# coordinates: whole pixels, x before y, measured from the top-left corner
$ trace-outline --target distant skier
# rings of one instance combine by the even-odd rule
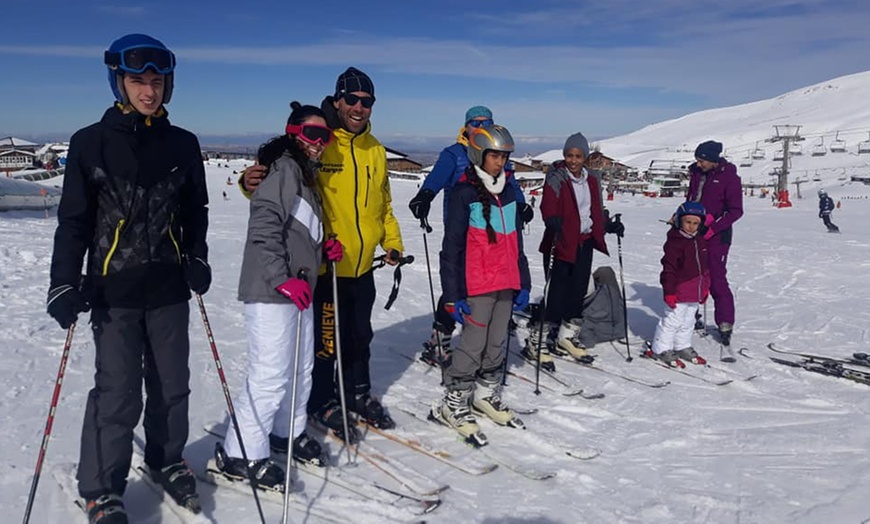
[[[686,367],[681,358],[700,364],[706,363],[692,347],[692,336],[696,314],[700,303],[706,302],[710,287],[710,273],[708,267],[707,242],[705,238],[706,227],[704,223],[707,215],[704,206],[697,202],[687,201],[680,205],[676,213],[673,228],[667,233],[660,277],[664,295],[664,300],[668,307],[665,314],[658,323],[651,349],[647,350],[646,356],[658,359],[673,367]]]
[[[823,221],[829,233],[840,233],[839,228],[831,220],[830,216],[835,206],[833,201],[824,189],[820,189],[818,192],[819,200],[819,216]]]

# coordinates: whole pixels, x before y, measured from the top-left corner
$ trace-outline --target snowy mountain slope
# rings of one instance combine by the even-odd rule
[[[530,385],[509,378],[506,401],[541,410],[524,418],[536,440],[498,431],[500,444],[517,457],[537,456],[537,467],[557,472],[555,479],[531,481],[504,468],[473,478],[409,450],[372,439],[372,443],[413,468],[451,486],[442,496],[444,504],[424,519],[429,522],[660,523],[683,522],[858,522],[870,516],[865,497],[870,490],[870,414],[865,387],[772,364],[764,347],[770,341],[834,356],[869,350],[867,298],[870,294],[870,238],[863,226],[870,218],[870,193],[865,186],[832,184],[827,189],[844,204],[834,215],[844,234],[828,235],[817,216],[815,199],[795,200],[793,209],[772,209],[766,200],[746,197],[746,216],[736,224],[729,271],[738,307],[734,345],[747,347],[753,359],[737,363],[741,373],[758,372],[758,379],[717,388],[636,360],[627,364],[608,344],[594,349],[602,366],[652,381],[671,380],[669,387],[653,390],[557,361],[558,375],[570,383],[607,394],[604,399],[591,401],[547,392],[535,397]],[[2,342],[0,411],[2,455],[0,459],[0,511],[12,520],[22,516],[63,341],[63,331],[43,312],[54,224],[40,213],[0,214],[0,338]],[[439,374],[397,356],[394,351],[412,355],[427,335],[431,314],[422,232],[405,205],[417,190],[415,182],[393,181],[393,200],[408,252],[418,260],[405,268],[399,298],[390,312],[383,309],[392,281],[392,270],[377,269],[372,366],[375,392],[390,406],[419,405],[439,398]],[[235,295],[247,219],[247,202],[226,181],[234,168],[208,166],[212,218],[209,236],[215,281],[205,300],[231,390],[237,391],[243,379],[245,356],[242,308]],[[678,200],[620,196],[609,207],[622,214],[627,228],[622,250],[632,335],[649,338],[664,307],[657,276],[666,227],[656,220],[670,216]],[[69,523],[76,512],[49,474],[54,466],[76,462],[84,401],[92,382],[93,345],[84,321],[76,335],[32,522]],[[193,463],[206,459],[214,442],[200,427],[223,416],[225,405],[201,322],[191,302],[191,434],[187,454]],[[257,522],[251,498],[235,492],[202,487],[205,514],[212,522]],[[536,297],[545,283],[537,247],[543,227],[538,217],[525,237]],[[456,442],[451,435],[435,426],[417,425],[399,409],[393,412],[400,424],[429,442]],[[555,443],[599,447],[603,455],[585,463],[553,452]],[[429,247],[435,272],[441,231],[441,205],[433,203]],[[357,510],[338,503],[348,522],[381,523],[392,519],[367,513],[362,502]],[[333,488],[306,487],[309,497],[329,508],[331,496],[346,494]],[[159,522],[152,502],[136,504],[135,522]],[[618,270],[616,238],[608,236],[611,258],[595,254],[595,265],[609,264]],[[281,505],[265,503],[267,520],[278,521]],[[697,341],[700,353],[711,358],[717,349],[705,341]],[[513,358],[510,365],[532,377],[533,368]],[[319,522],[296,511],[293,522]]]
[[[858,143],[870,140],[870,106],[865,102],[870,88],[870,71],[837,78],[790,92],[778,97],[737,106],[700,111],[675,119],[650,125],[629,134],[600,141],[602,152],[627,164],[644,170],[653,159],[691,159],[697,143],[712,139],[724,143],[726,154],[735,165],[758,147],[765,151],[765,159],[755,159],[752,166],[743,166],[738,170],[745,182],[753,178],[756,183],[768,180],[767,174],[782,163],[773,159],[775,150],[782,148],[781,144],[766,143],[775,133],[774,125],[801,125],[800,134],[807,139],[801,143],[803,154],[792,158],[792,172],[795,176],[812,178],[817,171],[823,179],[834,179],[845,174],[870,173],[870,154],[858,155]],[[561,158],[561,149],[541,154],[535,158],[551,162]],[[832,153],[829,146],[838,138],[846,143],[846,153]],[[824,156],[812,157],[812,148],[822,144],[828,153]],[[579,129],[586,134],[595,134],[595,129]]]

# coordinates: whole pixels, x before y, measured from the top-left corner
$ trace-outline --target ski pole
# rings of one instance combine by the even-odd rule
[[[535,389],[534,394],[541,395],[540,386],[541,356],[543,341],[543,335],[546,313],[547,297],[549,289],[550,280],[554,262],[556,243],[558,239],[558,235],[554,235],[553,242],[551,246],[547,263],[547,269],[545,277],[545,284],[541,304],[541,308],[539,322],[539,335],[537,347],[536,366]]]
[[[227,405],[228,411],[239,445],[241,451],[242,457],[245,462],[248,476],[261,523],[265,524],[265,519],[260,502],[256,485],[256,480],[250,465],[244,445],[239,425],[233,405],[229,389],[222,366],[218,351],[214,339],[203,300],[201,294],[197,293],[196,297],[206,333],[215,363]]]
[[[623,310],[625,330],[625,342],[627,354],[626,362],[631,362],[633,359],[630,352],[629,333],[627,311],[627,302],[625,290],[623,264],[621,235],[617,235],[618,249],[618,256],[620,271],[620,278],[622,293]],[[616,213],[614,219],[617,223],[621,223],[621,213]]]
[[[438,323],[437,312],[431,268],[427,237],[432,230],[425,216],[420,219],[420,227],[424,230],[423,235],[424,249],[426,261],[429,285],[431,305],[433,314],[433,330],[435,333],[438,350],[438,358],[439,362],[443,362],[443,358],[441,333],[439,329],[435,327]]]
[[[62,385],[76,323],[72,323],[68,328],[55,385],[45,426],[44,433],[29,494],[23,521],[26,524],[29,522],[31,513],[44,460],[50,438],[51,431]]]
[[[285,473],[284,494],[284,504],[282,520],[283,524],[288,524],[289,515],[291,476],[291,469],[294,468],[293,453],[293,447],[295,427],[296,407],[296,402],[298,382],[297,378],[301,340],[301,334],[303,319],[303,310],[299,309],[297,315],[296,335],[294,357],[292,372],[292,386],[290,408],[289,441]],[[308,270],[307,268],[301,268],[297,274],[297,278],[302,279],[306,279]]]
[[[506,379],[508,368],[508,357],[510,353],[509,349],[510,349],[511,332],[510,327],[510,322],[513,320],[509,320],[506,342],[505,343],[505,353],[503,363],[503,367],[502,386],[506,386]]]
[[[335,261],[330,261],[329,265],[332,273],[333,300],[334,316],[335,347],[339,388],[339,394],[342,414],[345,444],[348,458],[348,465],[353,463],[350,446],[350,435],[347,418],[348,416],[343,369],[343,362],[340,343],[339,302],[338,298],[339,296],[337,278],[337,269]],[[335,239],[335,234],[331,234],[330,237]]]

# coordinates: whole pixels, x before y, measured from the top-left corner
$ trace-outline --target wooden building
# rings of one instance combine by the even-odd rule
[[[39,145],[28,141],[13,137],[0,138],[0,171],[4,172],[8,176],[10,172],[16,171],[34,166],[37,159],[36,150]]]
[[[388,170],[393,171],[414,173],[418,173],[422,172],[422,164],[411,159],[405,153],[386,147],[387,166]]]

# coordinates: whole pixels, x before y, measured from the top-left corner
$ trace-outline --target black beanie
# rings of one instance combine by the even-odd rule
[[[694,155],[696,159],[703,160],[715,163],[718,163],[720,159],[720,155],[723,149],[723,144],[715,141],[707,141],[698,145]]]
[[[361,92],[367,93],[373,97],[375,96],[374,87],[370,78],[363,72],[353,67],[349,67],[346,71],[339,76],[336,82],[334,98],[338,99],[346,93]]]

